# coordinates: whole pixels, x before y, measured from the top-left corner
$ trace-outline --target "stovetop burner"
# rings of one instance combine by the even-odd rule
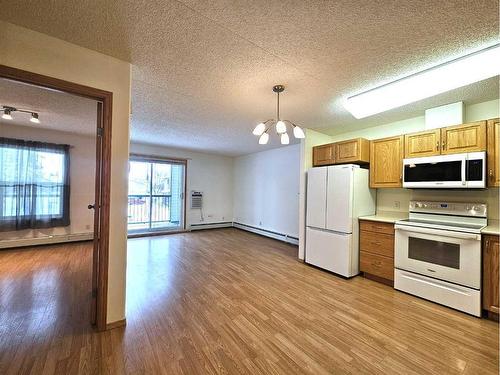
[[[409,218],[398,221],[397,224],[401,225],[424,228],[428,228],[452,231],[472,233],[480,233],[483,228],[487,225],[487,204],[477,203],[449,202],[411,201],[409,207]]]

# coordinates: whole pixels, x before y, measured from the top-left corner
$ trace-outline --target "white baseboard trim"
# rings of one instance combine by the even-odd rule
[[[71,242],[83,241],[92,240],[94,236],[93,233],[78,233],[74,234],[52,235],[21,239],[14,239],[0,240],[0,249],[4,249],[11,248],[32,246],[52,244]]]
[[[230,222],[215,222],[211,223],[201,223],[191,224],[189,228],[191,231],[209,229],[225,228],[232,227],[234,223]]]
[[[247,231],[267,237],[282,241],[288,243],[295,245],[298,245],[298,238],[287,234],[275,232],[264,228],[259,228],[245,224],[241,223],[234,222],[233,227]]]

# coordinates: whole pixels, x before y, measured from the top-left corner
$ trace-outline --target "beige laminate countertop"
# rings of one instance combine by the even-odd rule
[[[408,212],[385,211],[380,211],[375,214],[376,215],[365,216],[359,217],[359,219],[366,220],[381,222],[390,223],[394,223],[399,220],[406,219],[408,218]]]
[[[487,227],[486,227],[480,232],[483,234],[500,235],[500,221],[498,220],[492,220],[490,219],[489,218]]]

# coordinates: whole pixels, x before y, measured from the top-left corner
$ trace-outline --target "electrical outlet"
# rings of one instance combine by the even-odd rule
[[[399,209],[400,207],[400,201],[394,201],[393,207],[396,209]]]

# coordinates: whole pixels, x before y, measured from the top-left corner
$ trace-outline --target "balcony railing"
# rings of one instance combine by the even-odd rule
[[[128,195],[128,221],[129,229],[151,229],[171,225],[171,195]]]

